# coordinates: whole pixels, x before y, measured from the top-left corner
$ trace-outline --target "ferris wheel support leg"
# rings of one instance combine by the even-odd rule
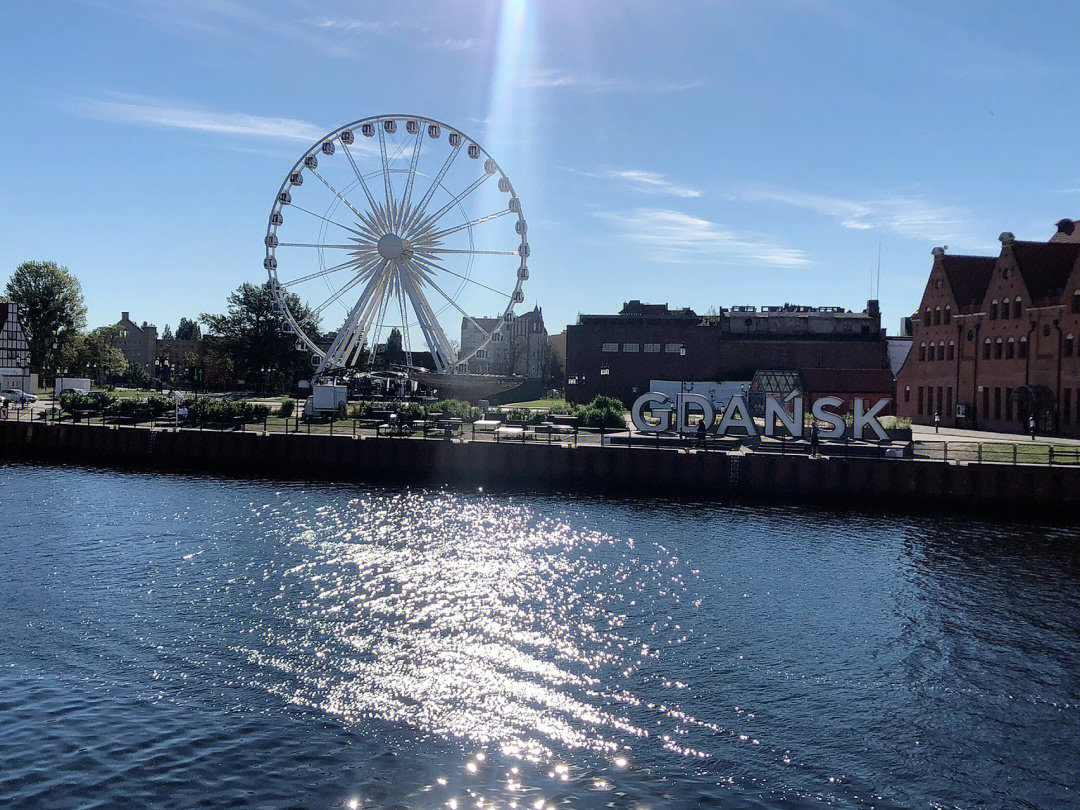
[[[430,308],[423,294],[410,277],[407,281],[406,289],[424,335],[432,354],[438,372],[445,373],[452,370],[455,358],[449,341]]]
[[[328,369],[342,365],[343,350],[351,337],[357,330],[357,322],[370,308],[371,303],[378,300],[376,295],[381,285],[382,277],[379,272],[372,276],[342,327],[338,332],[329,350],[325,353],[316,370],[316,376],[320,375]]]

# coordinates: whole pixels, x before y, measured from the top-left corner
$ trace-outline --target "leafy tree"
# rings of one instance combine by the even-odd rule
[[[173,340],[174,338],[171,328],[168,324],[166,324],[160,339],[167,340]]]
[[[200,319],[210,333],[207,356],[207,377],[213,376],[210,367],[215,366],[223,372],[231,368],[236,377],[261,385],[265,382],[295,381],[302,375],[310,375],[311,368],[309,352],[295,348],[295,336],[282,331],[273,293],[268,283],[259,285],[244,282],[228,297],[228,311],[224,314],[201,314]],[[294,294],[286,294],[287,305],[303,329],[310,335],[317,335],[318,320],[309,307]],[[261,369],[274,369],[265,374]]]
[[[175,333],[176,340],[197,340],[202,337],[201,330],[197,321],[189,319],[185,317],[181,317],[180,321]]]
[[[553,389],[559,389],[563,388],[565,381],[565,375],[563,367],[555,353],[549,350],[547,354],[545,373],[545,387]]]
[[[19,265],[6,286],[6,296],[19,306],[21,319],[29,345],[31,367],[41,372],[56,371],[60,350],[86,324],[86,309],[80,283],[66,268],[50,261],[28,261]]]
[[[124,374],[127,366],[127,361],[120,347],[122,343],[119,326],[106,326],[95,329],[88,333],[77,333],[67,340],[60,350],[59,365],[74,374],[84,373],[95,378],[102,377],[118,377]]]

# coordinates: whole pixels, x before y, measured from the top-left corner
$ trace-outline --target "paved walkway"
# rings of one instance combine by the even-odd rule
[[[913,440],[921,442],[1004,442],[1008,443],[1021,442],[1032,442],[1030,435],[1026,434],[993,432],[941,427],[938,433],[931,426],[912,424]],[[1080,446],[1080,439],[1068,438],[1036,434],[1034,443],[1076,446]]]

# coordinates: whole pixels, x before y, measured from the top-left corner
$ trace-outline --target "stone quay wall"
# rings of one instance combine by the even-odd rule
[[[791,500],[815,504],[904,511],[945,508],[1056,519],[1080,517],[1080,466],[945,463],[941,461],[845,457],[812,457],[802,454],[702,451],[639,447],[421,439],[207,431],[1,421],[0,426],[0,459],[45,463],[67,463],[153,471],[306,480],[354,481],[494,490],[513,489],[602,494],[626,497],[671,496],[694,500]]]

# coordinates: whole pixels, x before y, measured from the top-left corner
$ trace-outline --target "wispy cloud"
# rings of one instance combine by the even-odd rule
[[[522,79],[522,84],[528,87],[552,89],[566,89],[584,93],[621,93],[644,92],[655,93],[683,91],[702,87],[705,82],[698,80],[677,82],[660,80],[649,80],[626,77],[607,77],[590,74],[575,73],[563,70],[550,69],[530,72]]]
[[[428,48],[436,50],[453,51],[451,52],[471,50],[475,48],[479,44],[478,40],[471,38],[456,39],[450,38],[433,41],[427,44]]]
[[[753,264],[762,266],[791,267],[807,265],[811,261],[801,250],[779,246],[769,240],[736,233],[722,228],[713,222],[675,210],[658,208],[638,208],[626,213],[605,212],[598,215],[613,223],[621,232],[622,238],[645,249],[646,258],[656,261],[676,263],[709,261],[721,264]]]
[[[938,203],[916,194],[893,194],[860,199],[844,198],[762,186],[753,186],[734,197],[744,201],[775,203],[813,211],[833,218],[844,228],[859,230],[879,230],[922,241],[959,243],[972,247],[993,246],[984,236],[979,236],[971,226],[975,216],[964,207]]]
[[[630,186],[636,191],[642,193],[674,196],[682,198],[696,198],[701,197],[703,192],[697,189],[674,182],[661,173],[637,169],[608,169],[596,172],[581,170],[567,167],[565,170],[578,175],[594,179],[612,180],[619,181]]]
[[[314,23],[314,27],[325,30],[332,30],[359,33],[386,34],[394,30],[401,29],[404,25],[398,20],[373,20],[352,18],[348,19],[331,19],[326,17],[317,19]]]
[[[126,94],[117,94],[104,98],[86,98],[77,100],[73,106],[76,112],[86,117],[118,123],[226,134],[252,136],[260,138],[294,140],[312,142],[326,133],[326,128],[298,119],[253,115],[247,113],[214,111],[179,101]]]

